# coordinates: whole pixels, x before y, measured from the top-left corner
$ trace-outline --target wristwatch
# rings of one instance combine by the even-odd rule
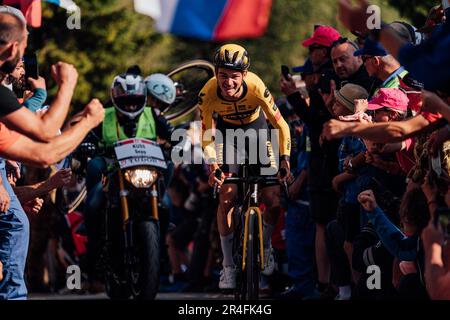
[[[290,162],[290,157],[287,155],[282,155],[280,158],[280,162],[284,160],[288,162]]]

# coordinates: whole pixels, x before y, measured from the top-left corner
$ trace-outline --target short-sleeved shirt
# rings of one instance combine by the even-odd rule
[[[236,101],[229,101],[222,97],[218,86],[216,77],[209,80],[202,89],[198,97],[198,103],[201,114],[202,122],[202,132],[212,129],[213,123],[212,115],[215,113],[226,123],[236,126],[242,126],[253,123],[259,119],[261,110],[263,111],[274,128],[279,130],[279,140],[280,155],[290,155],[290,149],[291,145],[289,128],[282,116],[280,111],[276,105],[270,92],[261,79],[254,73],[248,72],[243,84],[244,91],[241,98]],[[213,141],[212,137],[207,139],[202,133],[202,143],[207,161],[210,159],[216,159],[216,154],[215,150],[211,145]]]
[[[5,116],[22,108],[22,107],[19,103],[17,98],[14,93],[4,86],[0,84],[0,119]]]
[[[16,132],[11,130],[7,127],[1,122],[0,123],[0,152],[7,150],[10,147],[19,139],[20,135]]]

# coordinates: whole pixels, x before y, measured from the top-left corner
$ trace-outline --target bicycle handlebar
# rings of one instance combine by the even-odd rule
[[[223,184],[248,183],[248,184],[261,183],[277,183],[281,185],[286,196],[290,196],[289,195],[288,187],[286,181],[280,182],[278,177],[270,176],[266,177],[264,176],[252,176],[247,178],[241,177],[229,177],[225,178]],[[213,194],[214,200],[217,196],[217,194],[220,189],[215,182]],[[216,179],[220,179],[222,172],[220,169],[216,169],[215,173]],[[280,176],[283,177],[287,174],[286,168],[280,168]],[[219,176],[218,174],[219,171]]]

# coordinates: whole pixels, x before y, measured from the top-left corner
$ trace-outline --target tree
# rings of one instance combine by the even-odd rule
[[[51,4],[43,3],[43,27],[32,31],[29,47],[38,51],[41,72],[49,81],[49,69],[51,64],[61,60],[74,64],[79,72],[79,81],[74,98],[74,108],[79,109],[94,96],[105,102],[109,97],[109,90],[113,76],[123,72],[132,64],[139,64],[145,75],[155,72],[167,72],[184,61],[198,58],[212,60],[215,49],[224,43],[201,41],[156,33],[152,18],[133,12],[133,0],[77,0],[76,2],[81,9],[81,28],[69,30],[66,25],[69,15],[62,9]],[[336,20],[336,0],[274,0],[268,29],[262,38],[235,41],[248,49],[251,59],[251,69],[261,77],[275,96],[279,94],[280,64],[295,66],[303,63],[307,52],[300,42],[308,37],[312,32],[315,24],[326,24],[335,26],[342,30]],[[383,9],[383,15],[390,19],[399,15],[386,5],[386,0],[374,0],[374,3],[381,4]],[[51,97],[55,92],[54,88],[49,92]]]
[[[398,9],[402,16],[410,19],[413,24],[417,27],[424,25],[428,13],[430,9],[434,6],[439,5],[441,1],[435,0],[389,0],[389,4]]]
[[[74,106],[78,109],[94,96],[105,102],[109,97],[109,89],[114,76],[125,71],[131,64],[140,64],[147,71],[151,69],[167,69],[163,59],[159,56],[161,52],[166,52],[169,45],[168,36],[162,35],[155,32],[152,26],[152,21],[145,16],[135,13],[131,5],[131,0],[122,1],[114,0],[99,0],[95,1],[83,0],[78,0],[77,3],[81,9],[81,28],[71,30],[66,27],[67,20],[70,15],[60,8],[50,4],[43,6],[43,27],[32,31],[29,47],[38,51],[38,59],[42,63],[41,72],[49,80],[49,69],[51,64],[61,60],[74,64],[77,68],[79,73],[79,81],[74,98]],[[49,91],[50,95],[55,94],[55,89]]]

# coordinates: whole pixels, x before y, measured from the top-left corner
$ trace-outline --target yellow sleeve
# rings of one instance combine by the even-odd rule
[[[274,128],[279,130],[278,132],[279,146],[280,156],[290,156],[291,149],[291,145],[290,130],[288,125],[282,116],[280,111],[276,105],[272,96],[269,90],[268,90],[263,83],[262,86],[264,92],[258,92],[258,97],[260,101],[261,106],[268,119]]]
[[[200,112],[202,125],[201,126],[201,135],[200,137],[204,154],[204,158],[207,164],[209,164],[217,162],[216,158],[216,154],[214,141],[212,135],[212,129],[213,121],[212,117],[213,111],[210,107],[208,102],[207,97],[206,91],[202,90],[198,97],[198,104]]]

